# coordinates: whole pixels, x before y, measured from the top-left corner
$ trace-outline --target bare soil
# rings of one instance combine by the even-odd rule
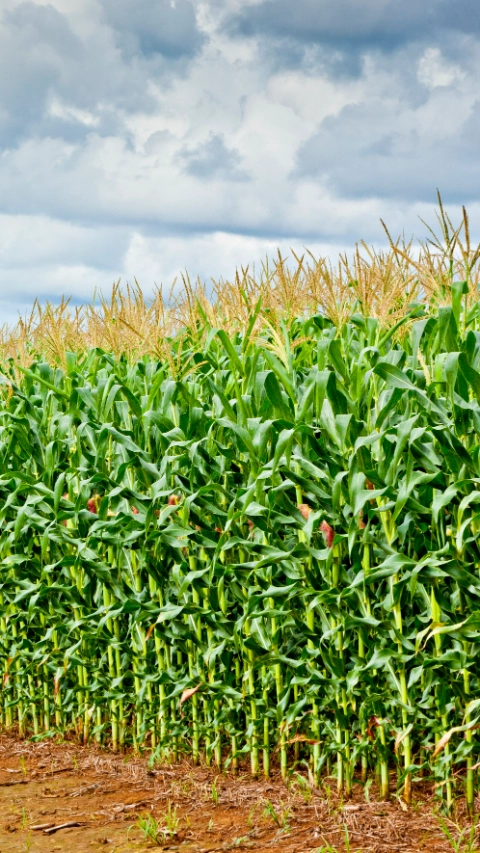
[[[211,769],[182,763],[150,770],[146,757],[113,754],[99,748],[47,741],[33,743],[0,736],[0,853],[128,853],[156,850],[208,853],[233,850],[253,850],[257,853],[316,853],[331,846],[336,851],[345,851],[345,826],[348,830],[351,853],[444,853],[453,849],[441,830],[437,814],[440,808],[429,785],[416,785],[414,803],[408,810],[400,796],[385,804],[375,801],[374,785],[370,788],[368,802],[361,784],[355,785],[353,798],[343,803],[334,794],[334,780],[329,780],[317,791],[294,775],[287,786],[278,776],[266,781],[243,775],[220,774]],[[458,837],[459,826],[467,826],[461,806],[453,824],[449,825],[454,837]],[[146,837],[142,827],[151,815],[152,837]]]

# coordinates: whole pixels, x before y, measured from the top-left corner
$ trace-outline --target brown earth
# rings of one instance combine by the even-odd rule
[[[234,850],[253,850],[257,853],[308,853],[345,851],[347,826],[351,853],[444,853],[455,849],[442,832],[438,817],[439,805],[426,783],[416,787],[413,806],[408,809],[399,796],[386,803],[376,802],[372,785],[367,801],[359,783],[351,800],[342,804],[334,794],[334,780],[326,780],[322,788],[313,790],[294,773],[287,786],[277,776],[266,782],[244,774],[236,777],[183,763],[150,770],[146,757],[116,755],[95,747],[84,748],[71,743],[31,743],[4,736],[0,738],[0,853],[138,853],[155,849],[185,853],[210,853]],[[468,841],[464,813],[460,806],[455,820],[447,825],[456,840],[464,825],[464,842]],[[145,837],[144,827],[150,815],[152,837]],[[458,849],[476,850],[474,843]],[[75,824],[61,829],[61,824]]]

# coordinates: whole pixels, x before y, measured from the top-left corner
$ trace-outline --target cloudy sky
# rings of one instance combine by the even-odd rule
[[[148,292],[155,281],[168,286],[182,268],[205,279],[233,274],[236,266],[257,262],[277,247],[336,254],[362,238],[379,246],[384,242],[379,217],[385,218],[393,232],[423,235],[418,216],[432,221],[437,186],[454,217],[463,202],[470,210],[473,232],[480,233],[480,18],[476,0],[241,0],[0,0],[0,321],[11,321],[37,297],[56,300],[63,293],[85,300],[98,287],[107,291],[114,280],[137,278]]]

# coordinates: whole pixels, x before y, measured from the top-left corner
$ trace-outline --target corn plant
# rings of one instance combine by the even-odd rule
[[[170,357],[146,353],[136,359],[95,348],[67,353],[63,365],[38,359],[27,367],[12,358],[4,363],[0,420],[0,664],[2,668],[1,726],[38,739],[54,732],[73,733],[81,742],[98,741],[116,750],[148,746],[157,761],[175,760],[187,752],[193,761],[269,775],[274,767],[285,777],[307,765],[312,782],[334,776],[340,794],[348,798],[355,783],[376,780],[385,799],[394,780],[408,804],[417,780],[431,779],[447,813],[461,794],[473,813],[479,761],[480,687],[477,664],[480,630],[480,303],[466,300],[469,283],[452,281],[447,304],[427,309],[416,303],[394,324],[357,313],[341,325],[316,312],[254,332],[255,310],[246,328],[229,334],[211,324],[207,314],[169,341]]]

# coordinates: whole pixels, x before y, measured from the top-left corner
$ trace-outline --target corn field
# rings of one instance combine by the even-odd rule
[[[340,324],[322,312],[269,322],[260,296],[240,329],[217,328],[200,304],[195,322],[168,341],[169,355],[146,353],[135,358],[94,348],[65,352],[62,362],[5,358],[2,369],[0,421],[0,663],[3,673],[0,713],[2,728],[37,738],[68,733],[122,750],[129,745],[151,749],[158,760],[189,758],[237,771],[248,766],[254,775],[305,768],[316,783],[334,775],[339,792],[348,798],[354,784],[376,782],[384,799],[395,785],[409,804],[418,781],[432,780],[447,811],[461,795],[473,814],[480,758],[480,682],[477,658],[480,645],[480,303],[472,297],[472,283],[451,278],[444,301],[409,304],[394,323],[355,311]]]

